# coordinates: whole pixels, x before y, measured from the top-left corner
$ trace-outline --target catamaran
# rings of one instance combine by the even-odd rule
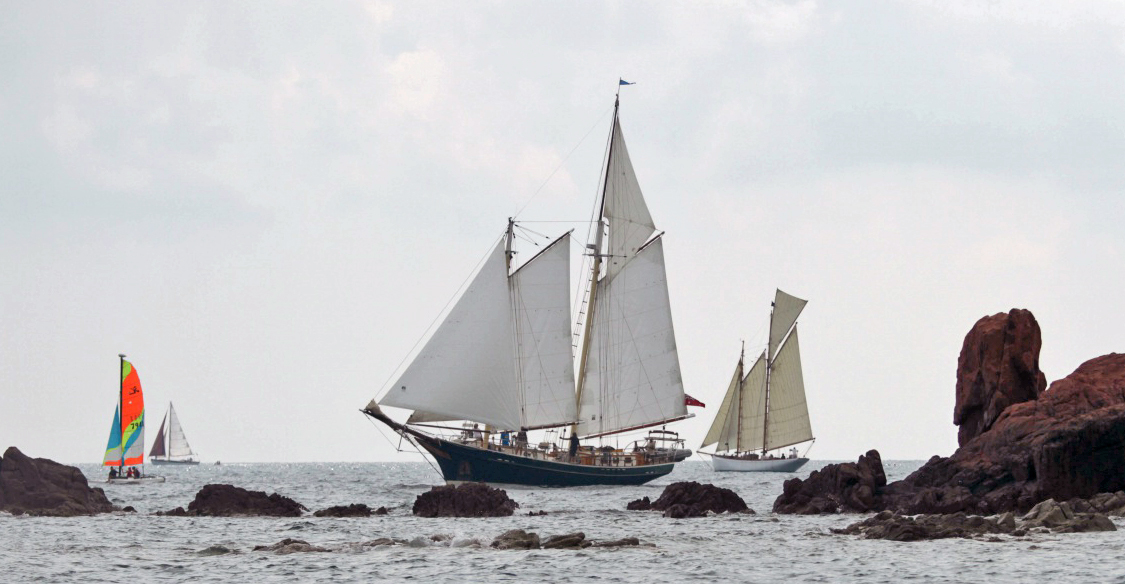
[[[106,482],[122,484],[137,484],[151,482],[164,482],[164,477],[145,475],[143,470],[144,458],[144,407],[143,394],[137,372],[131,363],[125,360],[125,355],[120,353],[120,382],[117,394],[119,402],[116,409],[102,466],[115,467]]]
[[[700,448],[715,444],[715,452],[710,454],[714,471],[773,472],[795,472],[809,460],[799,455],[795,445],[813,440],[804,387],[796,325],[796,321],[807,302],[777,289],[772,306],[768,346],[744,375],[744,352],[740,357],[734,374],[714,420]]]
[[[177,415],[171,402],[169,402],[168,410],[162,422],[155,440],[149,453],[150,462],[155,465],[198,465],[199,461],[194,459],[195,454],[189,445]]]
[[[590,264],[578,313],[584,318],[572,320],[570,302],[570,233],[563,234],[531,259],[512,270],[515,223],[512,219],[470,284],[411,363],[381,397],[373,400],[362,410],[432,455],[447,483],[478,482],[539,486],[571,486],[601,484],[640,484],[670,473],[677,462],[691,455],[675,432],[662,428],[620,448],[609,437],[662,425],[692,416],[687,412],[668,294],[662,232],[657,232],[632,166],[618,117],[619,94],[615,104],[597,210],[587,250]],[[413,410],[404,424],[383,412],[382,406]],[[528,441],[527,431],[546,430],[542,442]],[[463,420],[460,428],[437,424]]]

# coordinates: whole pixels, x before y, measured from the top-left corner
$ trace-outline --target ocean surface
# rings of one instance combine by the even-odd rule
[[[506,488],[521,507],[513,517],[473,519],[417,519],[410,514],[414,497],[442,481],[428,463],[222,464],[185,468],[147,467],[167,477],[166,484],[106,485],[99,465],[79,465],[94,486],[101,486],[116,505],[132,505],[138,512],[71,518],[40,518],[0,514],[0,582],[421,582],[426,584],[480,582],[868,582],[1125,582],[1125,531],[1036,536],[993,543],[959,539],[909,543],[865,540],[829,534],[829,528],[846,526],[862,516],[774,516],[769,512],[784,480],[807,473],[831,461],[813,461],[796,474],[713,473],[706,462],[681,462],[671,475],[645,486],[553,489]],[[301,519],[154,517],[153,512],[187,505],[207,483],[225,483],[293,498],[311,510]],[[707,482],[735,490],[758,515],[723,515],[681,520],[664,519],[658,512],[625,512],[627,502],[645,496],[656,499],[666,484],[683,480]],[[516,527],[546,536],[581,531],[590,539],[609,540],[633,536],[652,546],[577,550],[498,551],[487,547],[494,537]],[[310,511],[353,502],[392,509],[389,515],[366,518],[314,518]],[[297,538],[334,551],[283,555],[252,551],[254,546],[274,544],[284,538]],[[918,461],[890,461],[885,464],[889,480],[900,479],[922,464]],[[412,540],[410,545],[364,547],[360,543],[384,537]],[[432,543],[430,535],[450,535],[446,543]],[[484,547],[465,546],[476,538]],[[542,509],[546,516],[527,516]]]

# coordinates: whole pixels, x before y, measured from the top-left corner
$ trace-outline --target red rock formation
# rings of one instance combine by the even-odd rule
[[[42,458],[31,459],[12,446],[5,451],[0,463],[0,509],[15,514],[27,513],[32,515],[55,516],[87,515],[113,511],[114,507],[100,488],[90,488],[87,480],[79,469]]]
[[[855,463],[845,463],[829,465],[817,471],[813,471],[807,479],[793,478],[785,481],[782,495],[775,500],[773,510],[778,513],[810,514],[831,513],[839,511],[852,512],[864,512],[882,508],[877,496],[887,483],[880,455],[876,450],[870,450]]]
[[[1023,309],[1014,309],[1009,312],[983,317],[976,323],[965,338],[958,362],[954,424],[959,425],[958,440],[960,446],[989,429],[1008,406],[1036,399],[1046,386],[1046,377],[1039,369],[1039,353],[1042,345],[1040,327],[1031,312]]]
[[[649,503],[648,497],[631,502],[627,506],[627,510],[646,510],[653,509],[665,512],[665,516],[674,518],[703,517],[709,512],[715,513],[730,512],[753,512],[739,496],[729,489],[717,487],[710,484],[702,484],[692,481],[674,483],[667,486],[656,501]]]

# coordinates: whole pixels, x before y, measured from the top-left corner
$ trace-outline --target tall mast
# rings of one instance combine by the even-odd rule
[[[124,369],[124,362],[125,354],[119,354],[119,360],[120,360],[118,373],[119,383],[118,389],[119,407],[119,431],[121,436],[120,445],[121,457],[119,460],[119,469],[123,471],[124,460],[125,456],[125,422],[123,409]]]
[[[773,358],[771,354],[771,347],[767,343],[766,355],[767,359],[766,366],[765,401],[763,431],[763,442],[762,451],[763,455],[768,452],[768,436],[769,424],[770,402],[770,380]],[[771,305],[770,326],[768,330],[772,332],[772,325],[774,317],[775,303],[771,301]]]
[[[587,309],[576,394],[576,403],[577,411],[581,412],[581,402],[586,376],[586,369],[591,338],[590,335],[594,318],[596,297],[598,286],[598,278],[600,274],[601,252],[604,230],[604,217],[606,193],[608,189],[609,175],[613,157],[613,140],[618,117],[620,86],[619,84],[615,100],[613,119],[611,125],[603,189],[596,228],[589,296],[587,302]],[[571,425],[571,436],[576,435],[578,430],[578,420]]]
[[[744,387],[744,380],[743,376],[744,364],[744,348],[745,344],[743,340],[739,361],[737,368],[738,390],[736,403],[737,409],[737,415],[736,442],[735,454],[738,454],[741,442],[742,422],[743,424],[742,404],[741,404]]]

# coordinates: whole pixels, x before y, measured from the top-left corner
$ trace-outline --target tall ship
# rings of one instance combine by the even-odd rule
[[[199,463],[189,444],[173,405],[170,401],[168,409],[159,429],[155,440],[149,453],[150,462],[155,465],[198,465]]]
[[[745,351],[740,357],[733,376],[712,424],[700,448],[715,444],[715,451],[710,454],[714,471],[767,472],[795,472],[808,462],[808,458],[798,455],[797,444],[814,441],[806,401],[796,322],[807,302],[777,289],[771,312],[768,345],[746,372],[744,367]]]
[[[131,363],[125,360],[125,354],[119,354],[119,383],[116,393],[118,401],[102,465],[110,468],[109,483],[137,484],[145,482],[165,482],[163,477],[145,475],[143,470],[144,458],[144,399],[138,373]]]
[[[691,455],[677,434],[662,426],[688,417],[670,307],[661,232],[654,225],[629,157],[618,116],[619,97],[615,105],[591,236],[584,249],[589,262],[576,320],[571,315],[571,233],[563,234],[530,259],[513,270],[513,241],[517,224],[512,218],[471,282],[417,355],[381,397],[373,400],[362,410],[432,456],[446,481],[541,486],[573,486],[607,484],[641,484],[670,473],[675,463]],[[618,447],[619,435],[658,427],[645,437]],[[383,411],[384,406],[413,411],[403,424]],[[528,431],[543,430],[543,441],[528,440]]]

